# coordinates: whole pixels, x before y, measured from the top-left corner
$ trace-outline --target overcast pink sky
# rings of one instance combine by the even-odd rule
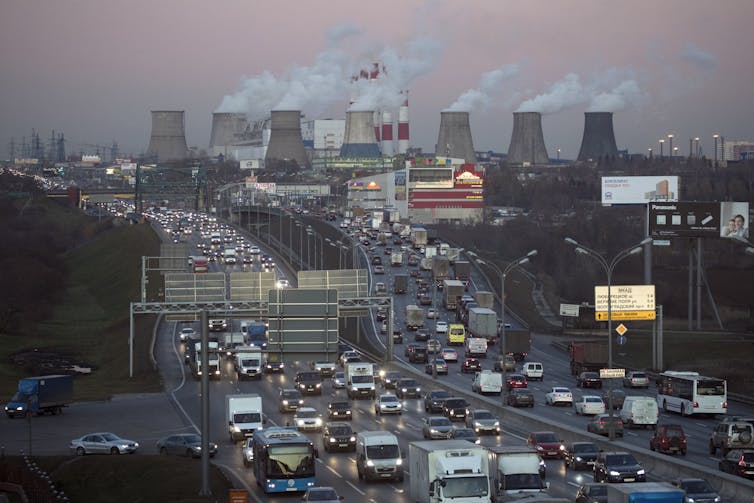
[[[632,81],[639,87],[613,118],[618,146],[636,153],[658,148],[658,138],[673,132],[682,153],[687,154],[689,137],[701,136],[704,149],[711,155],[713,132],[731,139],[754,139],[754,55],[753,0],[704,1],[700,0],[561,0],[365,1],[347,0],[312,1],[78,0],[5,0],[0,15],[0,151],[5,158],[11,137],[18,142],[35,127],[46,140],[53,129],[71,141],[67,150],[93,150],[80,144],[110,145],[116,139],[123,151],[138,154],[148,147],[151,109],[185,109],[187,142],[202,149],[208,146],[212,114],[227,96],[236,93],[244,77],[255,77],[268,70],[274,78],[284,80],[293,66],[308,67],[326,50],[328,31],[349,25],[354,33],[337,46],[354,61],[367,61],[387,48],[405,55],[417,37],[436,45],[437,53],[428,68],[420,68],[410,83],[412,144],[433,151],[441,112],[467,90],[478,87],[482,73],[517,64],[516,74],[495,85],[484,104],[471,109],[471,124],[476,150],[508,151],[513,113],[523,102],[544,93],[572,72],[589,94],[609,91],[619,82]],[[563,158],[577,156],[588,102],[573,98],[570,105],[542,116],[545,139],[551,158],[559,147]],[[303,108],[308,116],[344,117],[349,97],[343,94],[342,99]]]

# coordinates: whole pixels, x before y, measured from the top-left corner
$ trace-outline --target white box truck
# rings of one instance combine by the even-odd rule
[[[424,310],[418,306],[414,305],[406,305],[406,318],[407,330],[416,330],[424,327],[425,315]]]
[[[359,398],[364,398],[375,399],[374,364],[366,362],[355,362],[345,364],[345,376],[347,393],[350,399]]]
[[[493,489],[495,493],[495,501],[509,501],[529,495],[545,494],[549,484],[544,482],[540,471],[541,459],[537,452],[533,449],[528,447],[514,447],[492,446],[488,448],[491,477]]]
[[[234,366],[237,373],[237,377],[239,381],[245,378],[254,379],[261,379],[263,371],[262,362],[262,353],[261,348],[254,346],[242,346],[237,348],[236,353]]]
[[[480,307],[471,307],[468,312],[468,330],[471,336],[485,339],[489,342],[495,341],[497,337],[497,313],[491,309]]]
[[[221,374],[220,369],[220,355],[218,342],[212,341],[208,341],[208,368],[209,372],[208,374],[211,379],[219,379]],[[201,342],[196,342],[190,351],[189,360],[190,365],[195,378],[199,379],[202,374],[201,362],[202,358],[202,347]]]
[[[410,487],[409,500],[413,502],[426,503],[435,503],[446,501],[469,503],[491,503],[488,456],[486,448],[475,446],[464,440],[436,440],[434,441],[416,441],[409,444]]]
[[[252,436],[254,431],[263,427],[263,419],[262,398],[256,394],[236,394],[232,395],[226,395],[226,421],[228,425],[230,441],[235,442]]]

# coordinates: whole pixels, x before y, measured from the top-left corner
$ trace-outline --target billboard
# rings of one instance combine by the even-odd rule
[[[602,177],[602,205],[623,204],[643,204],[653,201],[677,201],[679,196],[679,180],[677,176],[626,176],[622,177]]]
[[[612,285],[610,289],[610,311],[613,320],[655,320],[655,285]],[[608,319],[608,286],[595,286],[595,317],[597,321],[604,321]]]
[[[748,239],[749,204],[745,202],[677,202],[673,203],[649,203],[649,231],[652,239],[663,239],[677,237],[724,237]]]
[[[243,159],[239,161],[239,165],[241,170],[260,170],[260,163],[259,159]]]

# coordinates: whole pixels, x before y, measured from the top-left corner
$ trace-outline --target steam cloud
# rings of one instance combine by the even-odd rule
[[[541,94],[533,98],[522,103],[517,111],[520,112],[539,112],[543,114],[549,114],[558,112],[563,109],[587,101],[587,94],[581,83],[578,75],[574,73],[569,73],[561,80],[552,85],[547,93]]]
[[[692,43],[688,43],[683,50],[681,54],[682,58],[688,62],[705,70],[709,70],[714,69],[717,65],[717,60],[713,54],[703,50]]]
[[[634,80],[628,80],[621,83],[610,91],[600,93],[592,97],[590,104],[587,111],[592,112],[616,112],[625,109],[628,104],[635,101],[640,97],[641,93],[638,83]]]
[[[463,93],[446,111],[469,111],[481,106],[487,105],[491,99],[490,95],[495,92],[502,82],[520,74],[520,68],[518,64],[509,64],[495,70],[488,72],[482,74],[477,88],[470,89]]]

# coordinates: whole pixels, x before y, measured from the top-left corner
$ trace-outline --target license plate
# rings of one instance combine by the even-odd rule
[[[546,454],[550,455],[555,455],[558,453],[555,451],[551,451]]]
[[[348,444],[346,443],[342,444],[338,444],[339,447],[348,447]]]
[[[588,461],[587,464],[590,465],[594,465],[595,463],[595,461]]]
[[[624,482],[634,482],[635,480],[635,478],[626,478],[622,480],[624,480]]]

